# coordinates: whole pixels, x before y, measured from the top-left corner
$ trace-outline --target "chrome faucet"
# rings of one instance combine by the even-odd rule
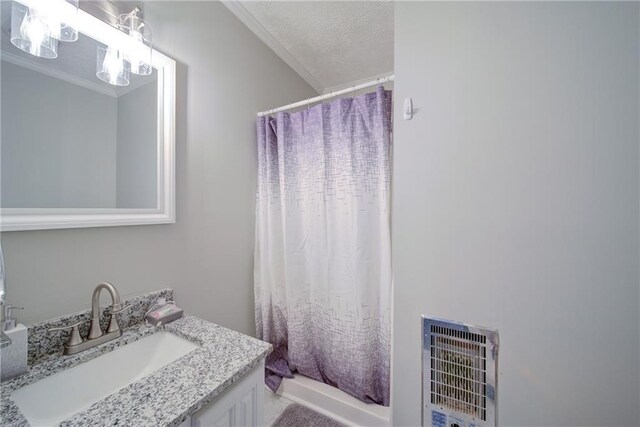
[[[90,330],[87,339],[92,340],[100,338],[103,334],[100,324],[100,294],[102,289],[106,289],[109,293],[112,300],[112,304],[110,312],[110,320],[107,331],[107,334],[116,333],[120,336],[120,329],[115,314],[127,307],[122,307],[119,294],[116,288],[111,284],[107,282],[102,282],[94,290],[92,296],[92,316]]]
[[[110,283],[104,282],[96,286],[92,295],[92,313],[91,322],[88,335],[85,341],[79,331],[79,326],[85,322],[83,320],[72,325],[52,328],[48,331],[69,330],[71,331],[70,337],[65,345],[64,354],[69,355],[83,351],[121,336],[121,331],[116,318],[116,314],[131,307],[127,305],[123,307],[121,303],[119,294],[116,288]],[[110,321],[106,332],[103,331],[100,325],[100,294],[103,288],[109,292],[112,300],[112,304],[110,308]]]

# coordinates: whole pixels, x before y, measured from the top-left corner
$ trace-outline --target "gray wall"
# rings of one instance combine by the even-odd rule
[[[157,164],[158,160],[157,119],[157,110],[158,86],[155,80],[118,97],[117,103],[118,125],[117,151],[116,196],[116,207],[121,208],[157,208]]]
[[[639,3],[398,3],[395,12],[395,124],[394,263],[393,426],[420,424],[420,317],[421,313],[499,328],[500,338],[499,415],[502,426],[640,426],[639,405],[639,81]],[[404,97],[412,97],[419,111],[412,121],[403,121],[400,106]]]
[[[18,208],[55,208],[66,207],[105,208],[114,207],[116,202],[116,152],[117,102],[115,98],[2,60],[1,80],[2,164],[2,206]]]
[[[112,281],[124,295],[133,295],[166,286],[174,287],[176,300],[189,313],[246,333],[254,333],[253,308],[253,261],[255,193],[257,161],[255,146],[255,112],[312,96],[316,93],[219,2],[150,2],[145,7],[146,18],[154,28],[154,46],[177,61],[177,224],[168,225],[18,232],[2,233],[2,242],[5,254],[9,302],[27,308],[19,314],[19,320],[29,323],[88,307],[92,288],[101,280]]]

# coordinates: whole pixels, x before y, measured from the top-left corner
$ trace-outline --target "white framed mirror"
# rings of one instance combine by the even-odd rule
[[[175,95],[176,65],[174,60],[155,50],[151,50],[151,75],[130,75],[126,86],[115,86],[97,78],[100,48],[131,49],[135,41],[122,31],[82,10],[77,10],[78,39],[72,43],[59,42],[56,59],[40,58],[16,48],[10,41],[11,12],[12,1],[0,3],[3,20],[0,56],[1,131],[0,148],[0,230],[8,231],[175,223]],[[59,0],[56,6],[57,14],[76,13],[70,3]],[[27,6],[34,0],[19,0],[19,4]]]

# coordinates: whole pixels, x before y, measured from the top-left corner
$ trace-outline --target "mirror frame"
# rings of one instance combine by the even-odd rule
[[[134,225],[165,224],[175,223],[175,115],[176,81],[176,62],[153,48],[152,55],[152,65],[158,74],[157,78],[158,96],[158,121],[157,126],[158,148],[157,171],[157,209],[87,208],[0,208],[0,231],[7,231],[79,228]],[[103,44],[114,46],[130,46],[131,40],[127,35],[105,22],[79,8],[77,20],[79,32]],[[58,0],[60,4],[57,8],[61,14],[73,13],[72,6],[65,1]],[[27,6],[37,0],[17,0]]]

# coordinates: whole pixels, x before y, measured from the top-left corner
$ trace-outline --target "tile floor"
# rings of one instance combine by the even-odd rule
[[[271,426],[273,423],[287,407],[289,405],[293,402],[278,395],[274,393],[269,389],[265,387],[264,394],[264,418],[266,426]]]

